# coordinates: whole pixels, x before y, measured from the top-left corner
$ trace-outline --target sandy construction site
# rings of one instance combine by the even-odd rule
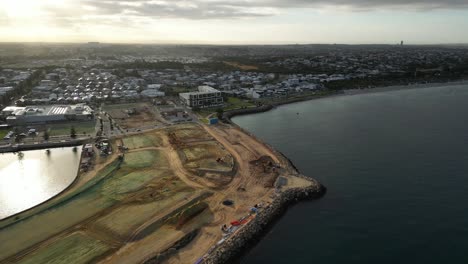
[[[111,143],[116,151],[107,158],[99,158],[92,170],[80,173],[76,182],[66,191],[48,202],[21,214],[20,217],[6,219],[0,223],[0,263],[191,263],[202,262],[202,257],[216,246],[218,242],[229,235],[233,235],[253,218],[256,210],[268,205],[275,196],[275,183],[280,176],[285,179],[283,188],[307,186],[310,182],[294,176],[296,173],[287,160],[262,143],[233,126],[224,124],[213,126],[204,126],[194,123],[174,126],[114,139]]]
[[[164,124],[165,122],[158,111],[151,104],[147,103],[130,103],[126,104],[117,104],[107,105],[102,108],[122,129],[128,129],[145,127],[156,126]]]

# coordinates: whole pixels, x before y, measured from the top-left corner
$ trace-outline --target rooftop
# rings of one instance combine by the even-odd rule
[[[4,114],[16,116],[27,115],[37,115],[35,116],[44,115],[42,116],[51,115],[57,115],[76,114],[85,115],[92,114],[93,110],[88,106],[84,104],[78,104],[76,105],[60,105],[38,106],[30,106],[22,107],[10,106],[3,109],[2,112]]]
[[[179,95],[185,98],[189,98],[191,94],[192,95],[209,94],[213,93],[217,93],[220,92],[216,89],[209,86],[199,86],[198,89],[200,91],[196,92],[180,93]]]

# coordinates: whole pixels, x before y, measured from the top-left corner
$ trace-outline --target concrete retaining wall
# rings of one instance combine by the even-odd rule
[[[243,115],[258,113],[265,112],[270,110],[274,108],[274,106],[272,105],[263,105],[263,106],[252,108],[239,109],[235,110],[228,111],[223,114],[223,119],[230,122],[230,119],[236,116]]]
[[[46,149],[52,148],[69,147],[77,146],[82,145],[86,142],[88,141],[85,140],[69,140],[71,141],[61,142],[52,142],[33,144],[20,144],[8,146],[0,147],[0,153],[14,152],[31,150]]]

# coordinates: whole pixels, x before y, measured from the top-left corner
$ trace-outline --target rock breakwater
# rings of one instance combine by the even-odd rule
[[[307,200],[317,199],[323,196],[326,192],[326,188],[314,179],[301,175],[296,176],[309,180],[312,184],[307,187],[288,189],[277,193],[277,197],[266,207],[260,211],[258,213],[254,220],[244,227],[237,233],[226,241],[209,255],[202,263],[211,264],[229,263],[243,255],[246,251],[259,241],[272,224],[282,216],[290,206],[300,201]]]

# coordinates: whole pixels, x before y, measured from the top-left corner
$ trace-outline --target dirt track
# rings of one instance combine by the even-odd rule
[[[149,151],[158,151],[167,159],[168,164],[163,168],[156,164],[152,166],[152,170],[164,169],[169,171],[188,187],[193,189],[190,195],[186,195],[183,200],[177,200],[160,210],[155,212],[134,230],[123,236],[94,223],[125,205],[134,204],[139,204],[148,193],[159,192],[158,185],[147,186],[131,194],[126,195],[119,203],[107,208],[75,225],[63,230],[35,245],[19,252],[8,260],[18,260],[28,256],[32,253],[48,247],[53,243],[76,232],[85,232],[91,234],[93,238],[101,240],[111,248],[107,253],[95,259],[102,263],[141,263],[166,250],[185,235],[200,227],[200,231],[193,241],[166,261],[170,263],[193,263],[222,238],[220,226],[247,215],[252,206],[259,203],[267,204],[273,200],[274,188],[264,186],[275,174],[265,172],[252,162],[267,156],[282,169],[282,174],[294,171],[286,160],[279,156],[267,146],[246,134],[235,126],[222,124],[214,126],[189,125],[198,132],[193,135],[208,134],[224,148],[234,158],[233,175],[232,180],[219,182],[229,182],[224,185],[217,184],[202,175],[194,175],[185,165],[181,159],[178,144],[174,145],[165,129],[147,133],[156,133],[162,140],[159,146],[147,146],[136,149],[131,149],[126,153],[135,153]],[[202,201],[208,204],[208,209],[179,229],[166,223],[146,235],[145,230],[172,212],[183,209],[198,195],[205,192],[213,193]],[[114,152],[114,156],[99,162],[91,172],[81,175],[74,189],[92,179],[97,172],[118,157]],[[206,138],[201,139],[186,137],[183,145],[186,147],[201,141],[210,141]],[[234,206],[226,206],[221,203],[227,199],[234,201]],[[306,182],[292,181],[296,185],[306,184]],[[118,138],[119,146],[123,143]]]
[[[262,178],[257,176],[251,167],[250,162],[264,156],[271,156],[278,164],[281,160],[267,147],[244,133],[237,128],[229,125],[218,125],[216,126],[203,126],[208,133],[225,147],[234,157],[238,164],[238,170],[232,182],[221,191],[216,193],[210,200],[210,209],[214,212],[215,218],[210,225],[203,228],[201,233],[192,244],[187,247],[167,262],[170,263],[193,263],[199,258],[213,245],[223,237],[220,231],[220,226],[238,218],[246,215],[250,207],[257,203],[266,203],[271,202],[271,196],[275,190],[264,188]],[[227,207],[221,204],[224,199],[230,199],[235,201],[235,207]]]

